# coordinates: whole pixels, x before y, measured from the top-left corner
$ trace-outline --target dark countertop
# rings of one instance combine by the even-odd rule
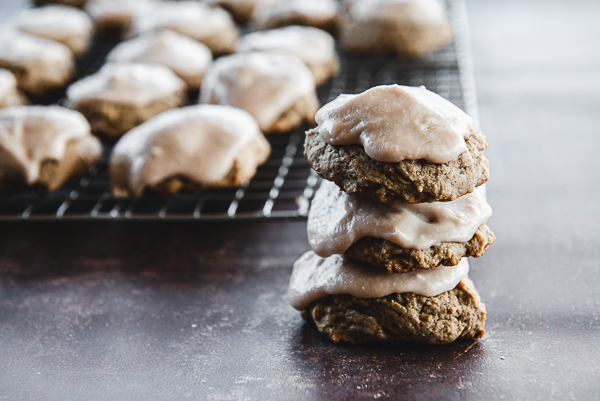
[[[472,262],[471,276],[488,308],[487,335],[478,342],[462,342],[440,347],[405,345],[335,345],[325,340],[288,305],[284,296],[293,261],[308,248],[304,222],[236,223],[166,223],[119,222],[1,223],[0,233],[0,399],[65,400],[207,399],[211,400],[318,399],[596,399],[600,393],[600,128],[600,3],[593,1],[468,1],[482,130],[488,137],[492,176],[487,192],[495,213],[489,224],[498,239],[485,256]]]

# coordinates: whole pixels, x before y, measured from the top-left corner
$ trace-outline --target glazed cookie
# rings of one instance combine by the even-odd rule
[[[253,51],[282,53],[297,56],[306,64],[313,74],[317,86],[323,83],[339,72],[339,63],[335,49],[335,41],[329,33],[313,27],[291,26],[267,31],[259,31],[248,34],[240,38],[237,47],[237,52],[244,52]]]
[[[163,65],[130,63],[131,64],[107,64],[95,74],[87,77],[71,85],[67,91],[67,103],[70,107],[79,111],[90,121],[93,134],[115,140],[135,126],[166,110],[182,106],[186,101],[186,84],[168,68]]]
[[[84,8],[93,20],[97,31],[106,35],[114,34],[121,35],[128,31],[131,27],[132,22],[136,16],[145,12],[150,12],[160,0],[91,0],[86,3]]]
[[[267,5],[272,3],[276,0],[206,0],[206,3],[222,7],[228,11],[232,14],[236,21],[243,23],[248,22],[252,16],[255,8],[260,5]]]
[[[21,31],[33,35],[56,41],[63,44],[69,48],[75,56],[80,56],[88,50],[93,32],[93,23],[88,14],[81,10],[71,7],[58,5],[27,9],[22,11],[19,15],[16,21],[16,27]]]
[[[249,113],[235,107],[212,105],[196,105],[168,111],[157,116],[130,131],[117,143],[111,156],[110,169],[114,196],[139,196],[147,189],[160,193],[171,194],[183,188],[191,190],[199,190],[210,187],[222,187],[237,186],[250,180],[255,173],[257,166],[265,162],[270,152],[270,146],[261,133],[256,122]]]
[[[53,191],[72,178],[83,176],[100,158],[102,150],[99,140],[91,135],[89,125],[85,118],[78,112],[57,106],[18,106],[0,109],[0,192],[8,191],[28,186],[34,186],[44,190]]]
[[[214,54],[220,54],[233,52],[240,33],[231,16],[224,10],[220,8],[211,8],[204,4],[188,0],[184,1],[158,3],[148,12],[141,13],[134,18],[129,34],[130,38],[149,31],[169,29],[190,37],[206,45]]]
[[[296,57],[272,53],[249,52],[251,53],[239,53],[218,59],[211,66],[207,72],[200,95],[200,102],[235,106],[246,110],[257,120],[262,131],[266,133],[284,132],[299,126],[306,121],[313,121],[315,113],[319,106],[313,77],[310,71],[302,61]]]
[[[443,267],[432,270],[390,275],[383,271],[375,270],[363,263],[337,255],[322,259],[312,252],[308,252],[295,262],[288,289],[288,297],[293,307],[303,312],[303,317],[314,322],[318,330],[335,342],[404,341],[434,344],[444,344],[460,339],[480,338],[484,335],[485,307],[468,276],[469,266],[467,261],[463,260],[455,266]]]
[[[116,46],[107,57],[107,61],[117,63],[130,62],[160,64],[168,67],[187,84],[190,89],[196,90],[200,88],[205,72],[212,59],[211,51],[200,42],[170,30],[165,30],[157,32],[150,32]]]
[[[0,35],[0,68],[4,68],[12,72],[16,77],[19,89],[34,97],[41,97],[66,86],[72,78],[75,70],[73,54],[67,47],[60,43],[50,40],[41,38],[17,31],[2,31]]]
[[[361,53],[393,53],[415,57],[420,57],[445,47],[452,41],[452,30],[445,6],[441,0],[346,0],[341,15],[339,25],[339,41],[342,49],[350,52]]]
[[[17,83],[16,79],[13,74],[9,71],[4,69],[0,69],[0,108],[3,108],[13,106],[23,105],[27,104],[27,100],[23,94],[17,89]]]
[[[325,30],[333,30],[336,23],[338,8],[336,0],[275,0],[274,2],[257,6],[254,11],[252,17],[252,24],[259,29],[269,29],[292,25],[300,25],[311,26]]]
[[[314,170],[325,179],[333,181],[346,192],[388,203],[416,203],[442,201],[450,201],[471,192],[489,179],[489,163],[482,152],[487,147],[486,138],[473,127],[472,119],[457,107],[440,96],[422,87],[389,85],[375,87],[357,95],[342,95],[321,108],[316,115],[317,127],[307,132],[305,154]]]
[[[324,181],[312,201],[307,226],[308,240],[314,252],[321,257],[326,257],[336,254],[345,254],[354,258],[397,273],[455,265],[465,256],[482,256],[495,238],[485,223],[492,214],[492,209],[479,192],[475,191],[450,202],[441,202],[417,204],[385,204],[358,196],[349,195],[341,190],[332,182]]]

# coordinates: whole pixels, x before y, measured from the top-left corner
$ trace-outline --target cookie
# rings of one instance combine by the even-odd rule
[[[132,22],[136,16],[145,12],[150,12],[158,2],[157,0],[90,0],[85,5],[84,10],[90,15],[94,22],[97,32],[104,35],[115,35],[119,36],[123,35],[130,30]]]
[[[18,16],[15,23],[17,28],[21,31],[29,34],[56,41],[66,46],[78,57],[84,54],[89,49],[94,27],[91,19],[88,14],[81,10],[71,7],[59,5],[52,5],[39,8],[25,9]]]
[[[451,342],[458,339],[479,338],[484,334],[485,308],[468,277],[469,266],[466,258],[455,266],[444,266],[437,269],[399,274],[391,274],[338,254],[323,259],[311,251],[306,253],[295,262],[288,288],[288,299],[294,308],[301,311],[306,319],[314,321],[320,331],[334,341],[354,342],[373,341],[406,341],[439,344]]]
[[[274,0],[208,0],[207,3],[213,5],[219,6],[225,9],[232,14],[236,21],[243,23],[248,22],[251,18],[254,11],[256,7],[263,4],[267,5],[273,3]]]
[[[417,203],[441,201],[450,201],[471,192],[489,179],[489,163],[482,152],[487,146],[486,137],[473,128],[472,119],[457,107],[440,96],[421,87],[417,88],[396,85],[377,86],[357,95],[342,95],[319,110],[316,115],[317,127],[307,132],[305,144],[305,155],[313,168],[320,176],[335,183],[346,192],[388,203]]]
[[[301,125],[307,121],[313,121],[315,113],[319,106],[314,79],[308,67],[297,57],[272,53],[251,52],[235,54],[218,59],[208,68],[200,94],[200,102],[227,105],[241,108],[247,111],[257,120],[261,130],[265,133],[284,132]]]
[[[193,1],[184,1],[158,3],[148,11],[135,16],[128,34],[129,38],[151,31],[169,29],[190,37],[206,45],[215,54],[233,53],[239,34],[238,29],[229,13],[220,8],[211,8],[204,4]]]
[[[345,253],[353,258],[365,261],[392,272],[408,272],[417,269],[431,269],[443,265],[457,265],[463,256],[481,256],[493,241],[494,237],[485,224],[492,215],[492,209],[479,192],[475,191],[450,202],[441,202],[417,204],[386,204],[342,192],[333,182],[323,181],[312,202],[307,224],[307,231],[309,243],[316,254],[322,257]]]
[[[17,89],[17,82],[15,76],[9,71],[4,69],[0,69],[0,108],[3,108],[13,106],[23,105],[27,104],[27,100],[23,94]]]
[[[80,111],[90,122],[94,134],[108,139],[115,140],[134,127],[156,115],[166,110],[184,105],[187,100],[185,83],[168,68],[162,65],[150,64],[127,63],[123,64],[107,64],[96,73],[72,84],[67,90],[67,106]]]
[[[16,77],[19,89],[34,97],[43,97],[63,88],[71,81],[75,70],[73,53],[63,44],[17,31],[11,31],[0,32],[0,67],[11,71]]]
[[[421,57],[445,47],[452,42],[452,30],[444,3],[440,0],[385,0],[381,1],[359,0],[346,0],[340,15],[338,36],[341,48],[347,52],[372,54],[391,53],[412,57]]]
[[[434,245],[426,249],[410,249],[404,248],[384,239],[372,237],[364,237],[350,246],[345,254],[353,258],[387,270],[388,272],[403,273],[423,269],[432,269],[443,265],[448,266],[456,265],[464,257],[481,257],[495,240],[495,236],[486,224],[482,224],[468,242],[444,242],[438,245]]]
[[[212,55],[208,47],[193,39],[170,30],[164,30],[157,32],[150,32],[117,45],[107,56],[107,61],[115,63],[133,62],[140,63],[160,64],[169,68],[186,83],[189,89],[199,90],[205,73],[212,59]]]
[[[291,26],[267,31],[258,31],[242,36],[239,41],[237,47],[237,52],[246,52],[253,51],[281,53],[297,56],[305,63],[312,73],[318,86],[337,74],[339,70],[339,63],[335,48],[335,41],[329,33],[313,27]]]
[[[338,8],[338,3],[334,0],[277,0],[273,2],[257,6],[253,13],[251,23],[259,29],[271,29],[291,25],[300,25],[311,26],[325,30],[333,30],[336,24]]]
[[[111,156],[110,164],[113,192],[115,196],[139,196],[147,189],[169,195],[183,189],[198,191],[205,188],[238,186],[250,180],[255,173],[257,166],[265,162],[270,152],[270,146],[261,133],[257,123],[249,113],[234,107],[214,105],[196,105],[168,111],[157,116],[128,132],[116,145]]]
[[[411,293],[392,294],[381,298],[366,299],[356,298],[349,295],[336,295],[315,301],[304,314],[305,318],[314,322],[318,330],[334,342],[347,342],[351,343],[368,342],[410,342],[430,344],[446,344],[458,340],[480,339],[485,333],[484,327],[486,314],[485,308],[470,278],[464,278],[454,289],[433,297],[427,297]]]
[[[102,150],[99,140],[91,135],[89,125],[85,118],[78,112],[57,106],[17,106],[0,109],[0,191],[5,192],[30,186],[49,191],[57,189],[70,179],[82,176],[99,160]]]

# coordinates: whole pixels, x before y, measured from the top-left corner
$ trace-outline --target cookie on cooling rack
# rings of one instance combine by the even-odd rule
[[[115,196],[140,196],[146,189],[165,194],[172,194],[182,189],[197,191],[206,188],[238,186],[248,181],[254,176],[257,167],[266,161],[270,152],[270,146],[260,131],[258,125],[252,116],[245,111],[234,107],[214,105],[195,105],[167,111],[153,118],[125,134],[116,145],[111,156],[110,165],[113,192]]]
[[[100,158],[102,150],[99,140],[90,134],[90,125],[79,112],[56,106],[16,106],[0,109],[0,191],[3,192],[30,186],[50,191],[58,188],[70,179],[84,175]]]
[[[452,103],[423,87],[412,87],[396,85],[376,86],[358,95],[342,95],[321,108],[316,115],[317,127],[307,132],[305,144],[305,155],[313,168],[320,176],[335,183],[345,192],[388,203],[417,203],[441,201],[450,201],[471,192],[489,179],[489,163],[482,152],[487,146],[486,137],[474,128],[472,119]]]
[[[288,297],[293,307],[301,311],[304,318],[315,323],[318,330],[334,342],[350,342],[395,341],[434,344],[445,344],[457,340],[483,337],[486,310],[472,282],[468,277],[469,266],[466,258],[455,266],[441,267],[437,269],[410,273],[392,274],[374,269],[363,263],[338,255],[324,259],[308,251],[295,263],[288,289]]]
[[[339,31],[339,41],[342,48],[346,51],[354,53],[394,53],[414,57],[420,57],[446,47],[452,41],[452,29],[443,0],[382,0],[378,1],[362,0],[346,0],[340,14]]]
[[[107,61],[115,63],[132,62],[140,63],[159,64],[168,67],[187,84],[188,88],[199,91],[205,72],[212,60],[212,55],[208,47],[193,39],[170,30],[164,30],[157,32],[150,32],[116,46],[107,56]]]
[[[146,12],[150,12],[155,5],[160,1],[158,0],[90,0],[85,5],[84,10],[90,15],[94,22],[96,31],[104,35],[122,35],[130,29],[133,20],[140,14]]]
[[[325,30],[334,30],[337,21],[338,3],[334,0],[275,0],[271,2],[259,5],[255,8],[252,16],[251,23],[259,29],[269,29],[292,25],[300,25],[311,26]]]
[[[312,121],[319,104],[316,94],[315,81],[308,67],[298,57],[274,53],[250,52],[246,53],[238,53],[218,59],[210,66],[206,74],[200,94],[200,102],[227,105],[241,108],[249,112],[256,119],[263,133],[284,132],[301,125],[307,121]]]
[[[385,269],[390,273],[402,273],[455,265],[465,256],[481,257],[496,238],[486,224],[492,213],[491,207],[477,190],[450,202],[442,202],[415,204],[386,204],[343,192],[333,182],[323,181],[312,202],[307,225],[308,240],[314,252],[321,257],[326,257],[336,254],[343,254],[368,263],[378,268]]]
[[[133,19],[131,28],[128,34],[130,38],[149,31],[169,29],[190,37],[206,45],[214,54],[232,53],[235,49],[235,44],[239,36],[238,29],[229,13],[220,8],[211,8],[195,1],[186,0],[175,2],[162,2],[155,5],[147,12],[140,13]]]
[[[67,47],[60,43],[28,34],[15,30],[0,31],[0,68],[4,68],[12,72],[16,77],[19,89],[34,97],[43,97],[63,88],[71,81],[75,70],[73,53]]]
[[[152,64],[129,63],[117,64],[111,63],[104,66],[98,72],[72,84],[67,90],[67,105],[81,112],[88,120],[95,135],[115,140],[134,127],[156,115],[166,110],[184,105],[187,99],[185,83],[168,68],[162,65]]]
[[[65,45],[78,57],[85,53],[89,48],[94,26],[92,21],[88,14],[81,10],[71,7],[59,5],[52,5],[39,8],[34,8],[23,10],[18,16],[15,23],[18,30],[37,36],[56,41]]]
[[[8,107],[13,106],[23,105],[27,104],[27,100],[23,94],[18,90],[17,86],[17,82],[15,76],[9,71],[4,69],[0,69],[0,108]]]
[[[237,47],[238,52],[258,51],[262,52],[281,53],[297,56],[305,63],[313,74],[317,87],[338,73],[339,69],[339,63],[335,48],[335,41],[329,33],[313,27],[295,26],[287,27],[264,31],[258,31],[242,36],[239,41]]]

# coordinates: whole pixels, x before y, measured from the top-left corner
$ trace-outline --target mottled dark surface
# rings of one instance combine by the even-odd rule
[[[401,345],[339,346],[326,341],[289,306],[283,297],[293,260],[308,248],[304,223],[230,224],[97,222],[93,223],[0,224],[0,399],[49,400],[132,400],[163,399],[255,400],[366,399],[579,399],[596,400],[600,391],[600,151],[600,53],[597,43],[600,32],[600,4],[596,1],[468,1],[482,128],[488,139],[492,178],[487,189],[495,213],[489,225],[499,239],[483,258],[473,261],[471,276],[488,309],[487,333],[483,340],[435,347]]]

